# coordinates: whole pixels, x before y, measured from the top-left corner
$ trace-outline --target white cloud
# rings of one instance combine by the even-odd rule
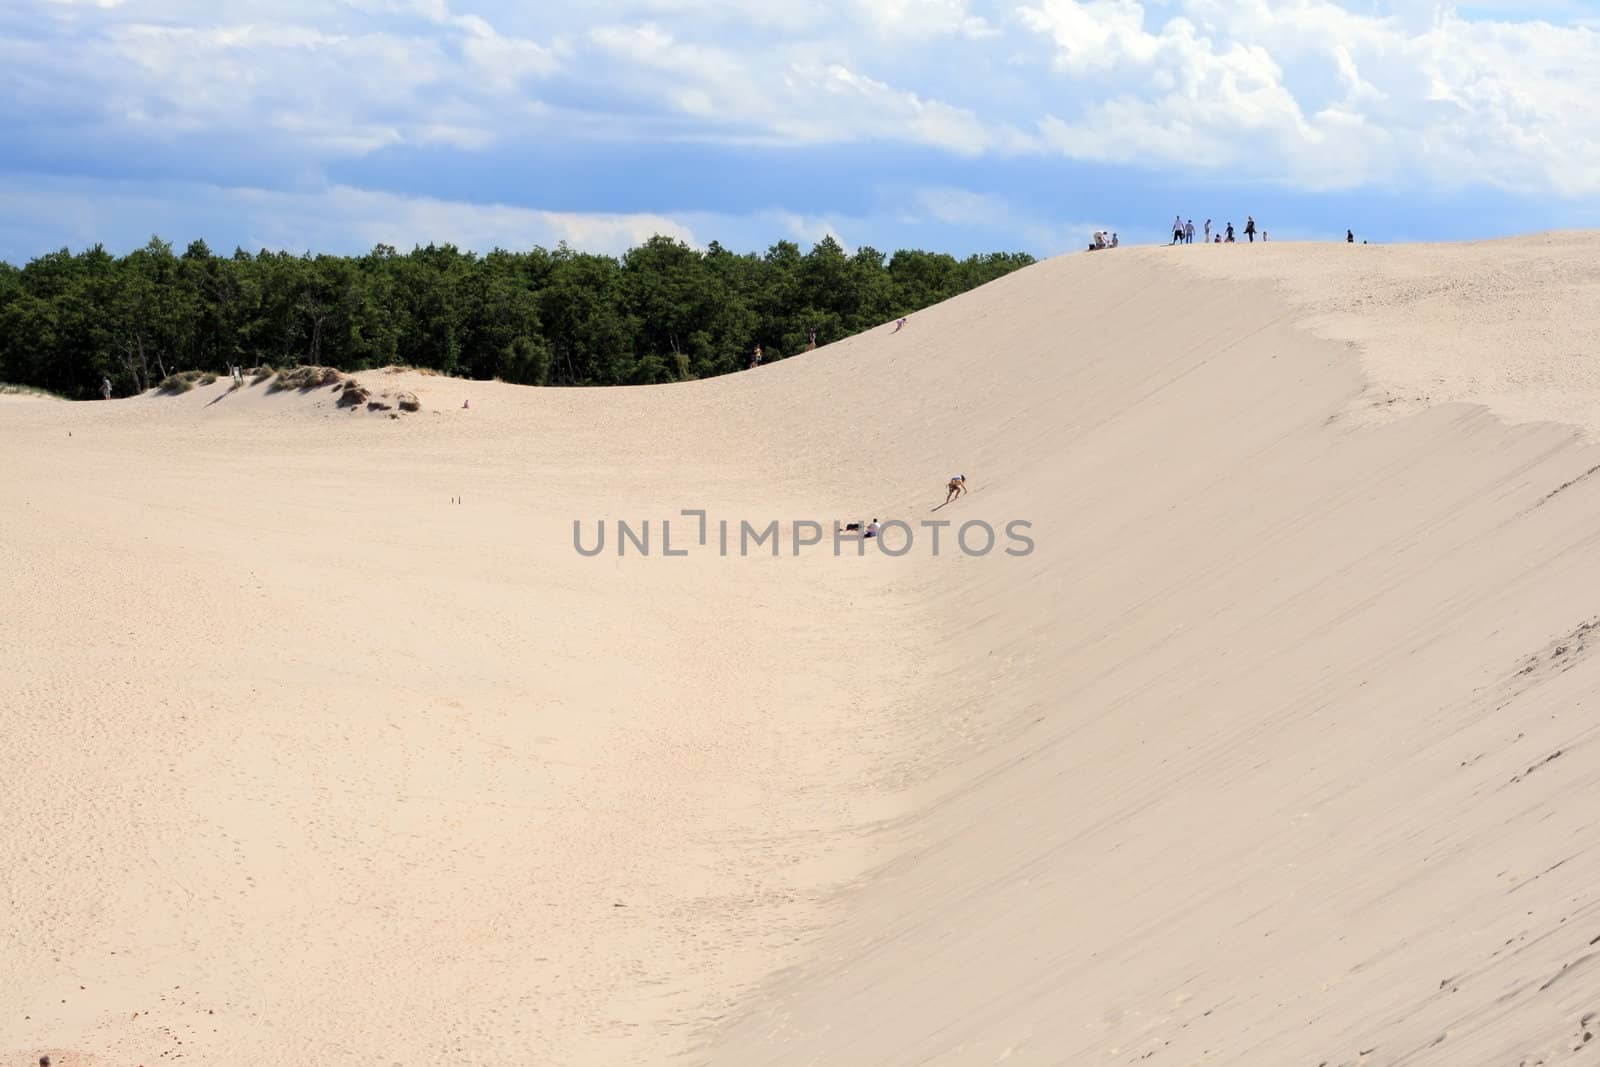
[[[660,233],[696,245],[696,233],[682,220],[654,213],[581,213],[410,196],[341,186],[298,192],[193,184],[174,189],[166,184],[0,176],[0,194],[12,208],[11,231],[25,231],[27,219],[71,219],[75,243],[85,246],[103,241],[118,252],[143,244],[153,230],[181,244],[196,237],[206,238],[221,248],[237,242],[247,249],[360,252],[382,242],[405,250],[415,245],[452,243],[464,249],[552,247],[563,241],[584,251],[619,253]]]
[[[1593,6],[1576,0],[1541,0],[1542,23],[1514,0],[1460,7],[1435,0],[820,0],[804,5],[752,0],[601,0],[563,5],[474,0],[286,0],[268,7],[244,0],[52,0],[19,14],[0,5],[0,115],[9,157],[61,173],[113,173],[151,165],[184,181],[281,183],[332,204],[342,175],[374,172],[371,156],[441,168],[430,188],[472,188],[473,168],[509,158],[528,145],[590,157],[645,154],[652,145],[714,144],[719,161],[758,145],[769,168],[775,147],[855,146],[837,153],[882,176],[902,166],[954,172],[901,173],[884,183],[930,188],[877,213],[958,228],[968,214],[1004,219],[1015,233],[1055,233],[1050,223],[985,197],[974,159],[1033,169],[1066,158],[1189,176],[1276,182],[1308,191],[1381,186],[1424,194],[1469,183],[1532,197],[1600,195],[1600,33],[1581,24]],[[773,180],[772,200],[757,202],[770,176],[751,170],[739,214],[718,213],[726,183],[707,182],[703,197],[656,190],[646,173],[629,204],[661,209],[657,215],[571,215],[441,201],[345,201],[361,225],[453,224],[486,239],[494,227],[615,242],[661,219],[700,234],[707,220],[753,234],[755,222],[805,240],[842,229],[860,242],[884,238],[858,197],[846,213]],[[293,199],[256,201],[320,227],[315,210]]]
[[[885,83],[838,62],[823,62],[811,57],[816,49],[784,48],[774,53],[742,54],[723,48],[683,41],[656,24],[597,27],[589,38],[600,52],[620,65],[614,78],[683,114],[695,116],[720,132],[732,127],[765,132],[778,141],[793,143],[834,143],[864,140],[925,144],[964,154],[978,154],[1017,134],[1005,127],[991,128],[974,112]]]
[[[562,61],[555,46],[501,31],[479,15],[453,15],[444,0],[346,0],[338,7],[296,11],[293,3],[270,15],[256,5],[225,0],[210,14],[197,13],[186,0],[168,0],[172,10],[157,12],[158,3],[87,15],[81,8],[63,12],[60,33],[0,36],[0,58],[10,70],[5,110],[29,115],[59,110],[67,93],[79,102],[73,118],[96,131],[164,141],[179,133],[207,132],[249,139],[280,134],[311,166],[400,144],[447,144],[467,150],[495,143],[506,108],[526,113],[528,86],[558,73]]]
[[[1318,188],[1380,183],[1416,173],[1440,185],[1473,180],[1524,191],[1551,190],[1572,195],[1600,193],[1600,120],[1586,103],[1600,90],[1600,73],[1591,65],[1600,37],[1588,29],[1535,22],[1494,22],[1461,18],[1449,4],[1418,0],[1349,6],[1325,0],[1181,0],[1148,5],[1132,0],[1038,0],[1017,9],[1021,25],[1051,42],[1053,67],[1084,103],[1072,115],[1045,115],[1038,127],[1050,149],[1077,158],[1123,162],[1175,163]]]

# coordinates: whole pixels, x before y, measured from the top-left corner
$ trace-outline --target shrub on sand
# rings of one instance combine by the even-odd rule
[[[272,392],[287,389],[294,389],[304,391],[323,386],[335,385],[341,381],[341,374],[334,368],[310,365],[300,365],[290,369],[279,372],[268,389]]]
[[[27,385],[0,382],[0,395],[10,395],[33,396],[59,400],[64,398],[45,389]]]
[[[338,407],[353,407],[367,402],[370,394],[368,390],[363,387],[354,379],[348,379],[344,381],[340,396],[336,403]]]
[[[197,382],[202,380],[202,372],[196,371],[172,372],[157,385],[157,392],[161,394],[176,395],[192,390]],[[215,375],[211,375],[210,380],[215,382]]]
[[[263,365],[251,369],[245,373],[251,374],[250,386],[254,386],[273,377],[277,372],[273,366],[269,365]]]

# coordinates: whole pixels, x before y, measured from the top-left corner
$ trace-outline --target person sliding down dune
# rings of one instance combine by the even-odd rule
[[[966,491],[964,474],[958,474],[950,479],[947,486],[947,495],[946,504]]]

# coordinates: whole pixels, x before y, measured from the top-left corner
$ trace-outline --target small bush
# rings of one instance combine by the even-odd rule
[[[395,398],[400,410],[408,412],[415,412],[420,410],[420,403],[414,394],[407,392],[399,392]]]
[[[171,373],[157,385],[157,392],[162,394],[175,395],[187,392],[193,389],[197,381],[202,381],[202,372],[196,371],[184,371]],[[215,375],[210,375],[210,381],[215,381]]]
[[[370,394],[367,389],[361,387],[355,379],[349,379],[344,382],[340,396],[336,403],[338,407],[354,407],[367,402]]]
[[[205,386],[213,385],[219,379],[217,374],[208,372],[201,377],[198,384]]]
[[[286,389],[293,389],[305,391],[324,386],[336,385],[341,379],[340,373],[334,368],[309,365],[301,365],[278,373],[268,390],[274,392]]]
[[[265,365],[252,368],[245,373],[251,374],[251,380],[250,384],[254,386],[273,377],[277,372],[275,368],[270,365]]]
[[[32,386],[0,382],[0,395],[23,395],[43,397],[58,400],[64,399],[64,397],[44,389]]]

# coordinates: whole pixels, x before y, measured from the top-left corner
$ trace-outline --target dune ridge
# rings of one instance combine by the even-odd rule
[[[203,1062],[265,1063],[336,1053],[378,1062],[762,1063],[1558,1063],[1584,1046],[1600,963],[1593,735],[1597,451],[1582,389],[1592,280],[1578,235],[1469,246],[1126,249],[1046,261],[888,327],[750,373],[669,387],[562,392],[396,374],[424,408],[403,420],[355,418],[295,395],[174,398],[8,408],[0,424],[0,540],[19,551],[0,600],[0,644],[16,652],[0,686],[12,746],[0,760],[0,888],[17,905],[1,923],[0,988],[19,990],[0,1048],[111,1063],[178,1053]],[[1031,555],[876,555],[578,557],[571,521],[677,519],[684,507],[750,522],[879,518],[1032,523]],[[1538,390],[1506,387],[1488,321],[1510,322]],[[934,513],[955,472],[976,491]]]

